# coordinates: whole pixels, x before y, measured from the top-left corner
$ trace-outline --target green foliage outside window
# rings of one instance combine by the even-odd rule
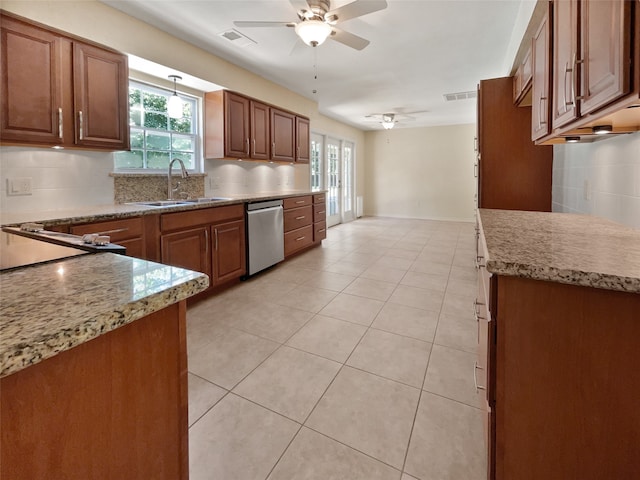
[[[195,99],[180,94],[183,108],[182,118],[176,119],[169,118],[167,112],[168,99],[174,92],[131,81],[129,87],[129,116],[131,151],[127,152],[118,152],[115,156],[115,170],[133,169],[166,170],[172,158],[180,158],[188,169],[196,169],[197,121],[197,103]]]

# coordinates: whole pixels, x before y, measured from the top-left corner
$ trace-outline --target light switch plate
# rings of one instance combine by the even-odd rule
[[[32,195],[32,177],[15,177],[13,178],[7,178],[7,195],[11,196],[28,195]]]

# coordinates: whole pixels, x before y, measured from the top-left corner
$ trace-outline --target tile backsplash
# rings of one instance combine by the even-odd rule
[[[553,211],[589,214],[603,217],[640,230],[640,132],[629,135],[623,135],[588,144],[554,145],[553,186]]]
[[[113,154],[109,152],[99,152],[79,150],[55,150],[46,148],[0,147],[0,209],[4,212],[28,212],[75,208],[84,205],[101,205],[166,198],[166,177],[162,175],[150,176],[113,175]],[[181,181],[181,190],[185,190],[191,197],[231,195],[309,189],[309,166],[262,162],[239,161],[204,160],[204,174],[194,175],[183,181],[175,169],[174,182]],[[7,190],[7,178],[31,178],[32,195],[9,196]]]
[[[74,208],[81,205],[92,205],[114,203],[114,181],[109,175],[113,168],[113,157],[111,153],[76,150],[57,150],[42,148],[0,147],[0,208],[6,212],[24,212]],[[32,182],[32,195],[7,196],[7,178],[28,177]]]

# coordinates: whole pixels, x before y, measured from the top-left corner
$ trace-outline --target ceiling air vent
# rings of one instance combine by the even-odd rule
[[[238,47],[247,47],[251,45],[257,44],[257,42],[253,40],[234,29],[231,29],[218,34],[220,36],[228,40]]]
[[[456,101],[460,100],[473,99],[477,97],[477,91],[472,91],[462,92],[443,94],[445,95],[443,95],[446,101]]]

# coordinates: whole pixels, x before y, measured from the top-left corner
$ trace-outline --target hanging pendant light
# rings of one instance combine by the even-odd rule
[[[178,119],[182,118],[183,114],[182,100],[180,98],[177,94],[176,89],[176,80],[182,80],[182,77],[177,75],[169,75],[168,79],[169,78],[174,80],[174,92],[172,96],[168,99],[167,109],[169,117],[174,119]]]

